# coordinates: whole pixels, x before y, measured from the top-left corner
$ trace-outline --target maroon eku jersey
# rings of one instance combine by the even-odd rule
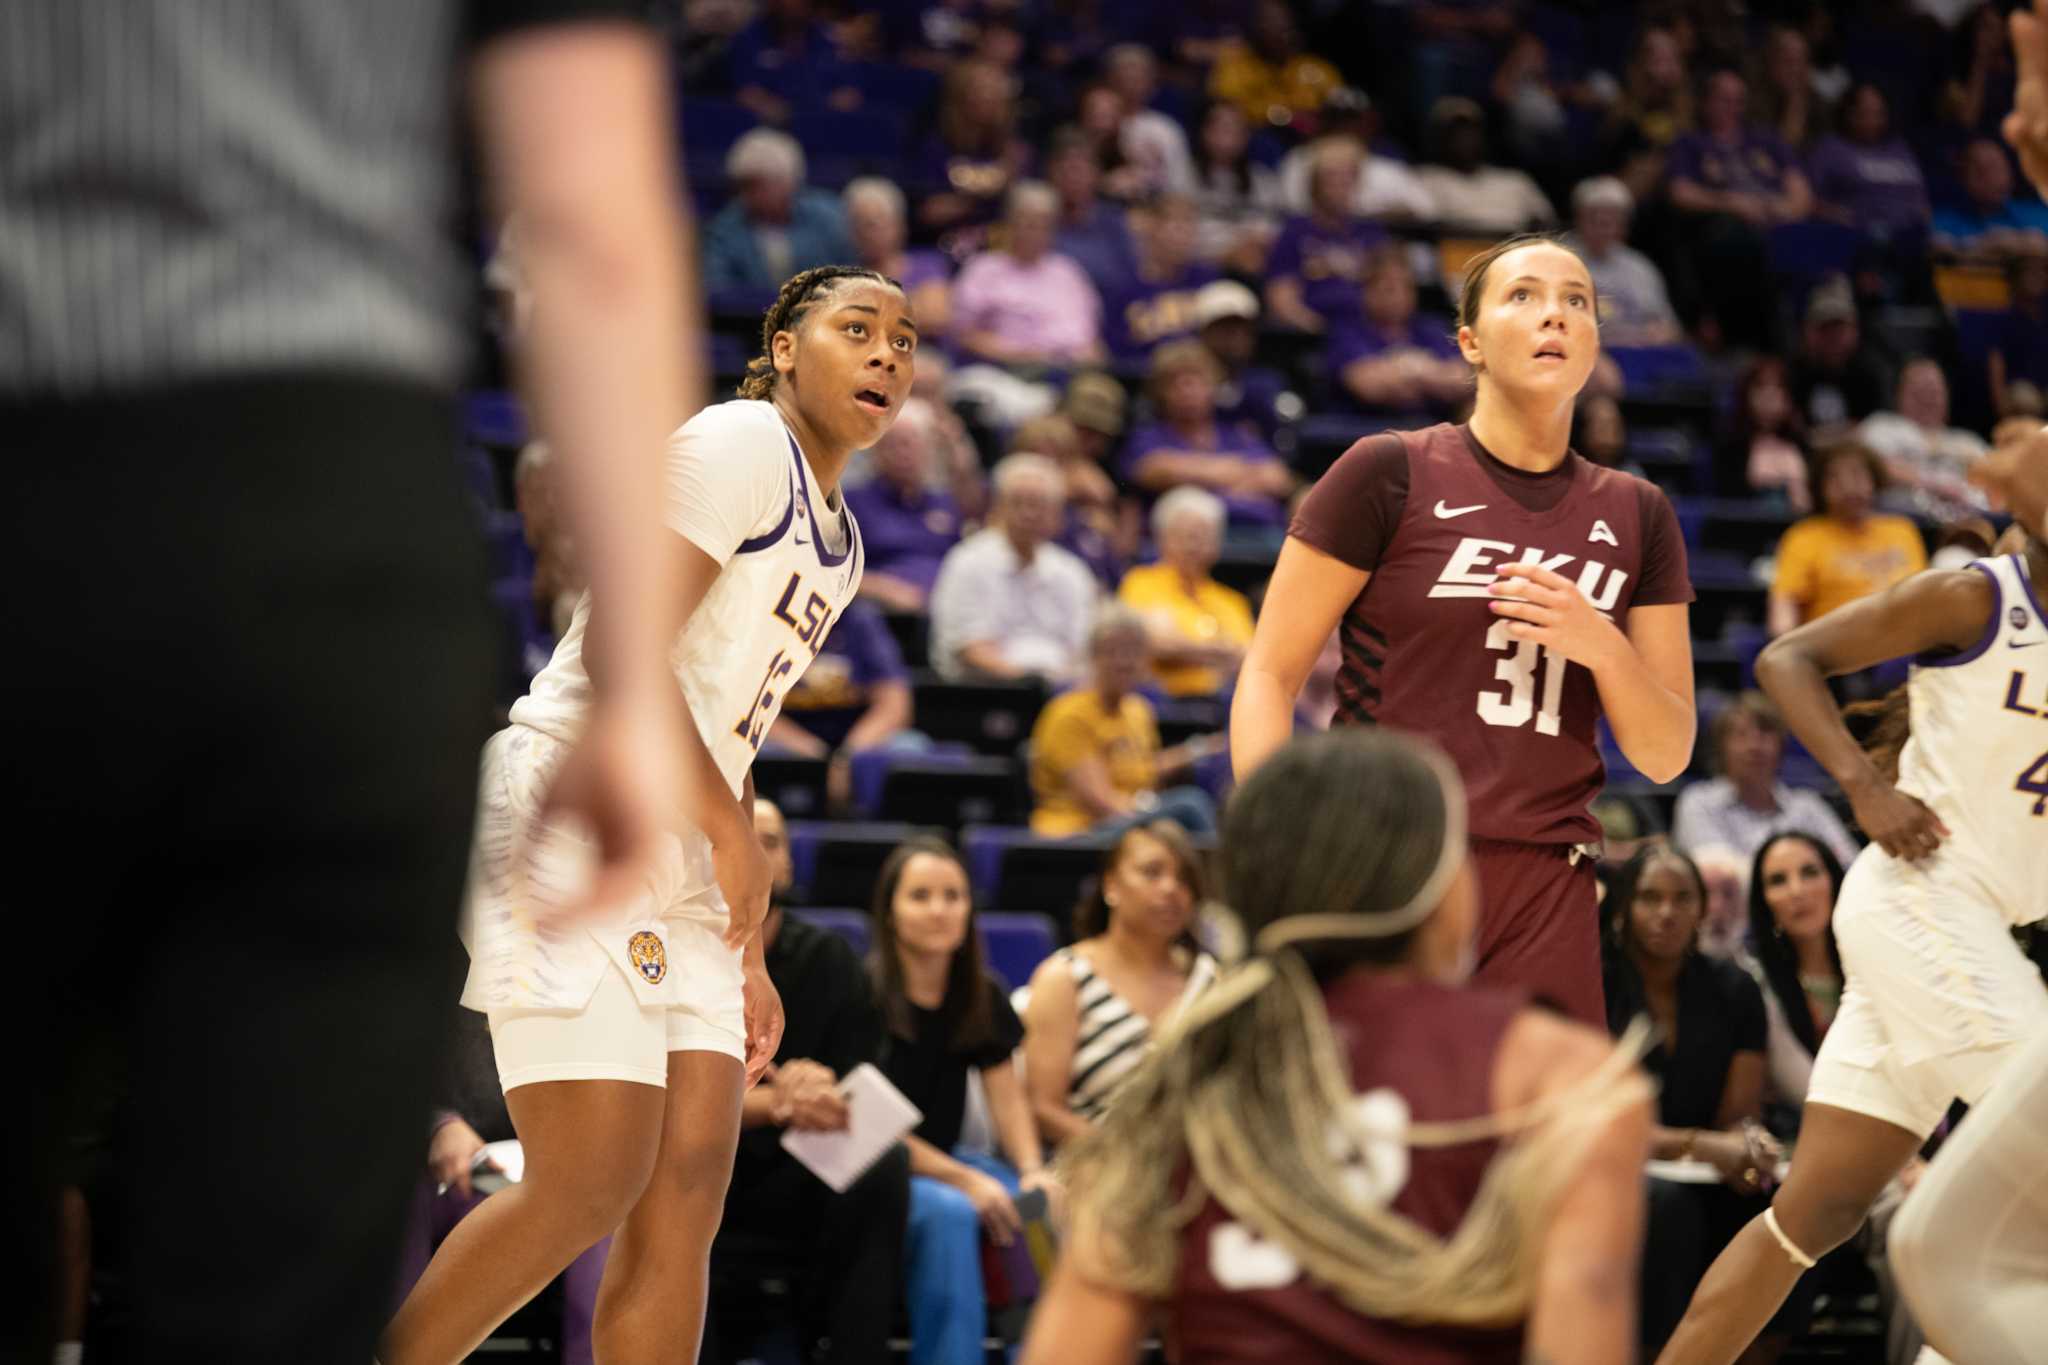
[[[1450,753],[1466,783],[1474,836],[1527,843],[1581,843],[1598,839],[1601,830],[1587,808],[1605,780],[1596,733],[1600,702],[1591,673],[1543,646],[1511,638],[1489,590],[1501,565],[1534,561],[1564,576],[1625,631],[1630,607],[1690,602],[1693,598],[1680,527],[1663,492],[1642,478],[1594,464],[1571,452],[1557,469],[1535,474],[1502,464],[1461,425],[1442,424],[1418,431],[1380,434],[1353,445],[1304,499],[1289,533],[1371,576],[1342,619],[1336,724],[1379,723],[1426,735]]]
[[[1365,1318],[1304,1276],[1289,1252],[1251,1232],[1211,1197],[1182,1233],[1180,1263],[1168,1312],[1168,1335],[1183,1365],[1223,1365],[1227,1362],[1315,1365],[1364,1362],[1385,1365],[1513,1365],[1522,1360],[1523,1330],[1420,1325]],[[1375,1128],[1473,1118],[1494,1112],[1494,1074],[1501,1041],[1524,1002],[1514,994],[1357,972],[1331,985],[1325,997],[1334,1032],[1347,1057],[1358,1105],[1379,1115]],[[1442,1239],[1460,1226],[1500,1145],[1488,1139],[1443,1148],[1412,1148],[1394,1141],[1368,1154],[1362,1174],[1373,1196]]]

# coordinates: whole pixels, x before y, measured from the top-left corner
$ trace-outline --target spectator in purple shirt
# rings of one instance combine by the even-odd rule
[[[1155,197],[1136,217],[1138,227],[1139,261],[1134,277],[1125,286],[1104,288],[1104,335],[1112,353],[1120,360],[1143,360],[1158,344],[1190,336],[1194,329],[1194,301],[1200,289],[1218,277],[1214,267],[1193,260],[1198,231],[1198,212],[1191,196],[1169,192]]]
[[[782,711],[768,733],[766,745],[805,757],[828,758],[827,793],[832,806],[844,807],[850,794],[851,757],[861,752],[900,743],[912,734],[913,700],[908,668],[879,608],[857,597],[832,624],[820,651],[785,695]]]
[[[937,117],[937,132],[926,145],[912,177],[921,188],[917,210],[919,222],[930,231],[979,228],[994,220],[1012,184],[1031,169],[1031,148],[1016,134],[1015,77],[992,63],[971,59],[955,62],[945,73]]]
[[[1924,177],[1911,148],[1891,129],[1889,103],[1882,88],[1865,80],[1851,87],[1840,105],[1840,132],[1821,139],[1810,155],[1808,171],[1816,201],[1816,216],[1880,234],[1926,229],[1932,215]]]
[[[1195,297],[1194,318],[1198,339],[1215,359],[1224,375],[1216,396],[1217,419],[1232,425],[1249,423],[1271,444],[1283,423],[1300,418],[1303,406],[1281,373],[1255,363],[1257,343],[1258,298],[1250,289],[1234,280],[1218,280],[1204,287]]]
[[[1099,291],[1105,292],[1124,287],[1136,278],[1138,248],[1123,206],[1101,195],[1102,167],[1096,144],[1081,130],[1070,125],[1056,130],[1048,141],[1045,173],[1060,199],[1054,247],[1081,266]]]
[[[1295,489],[1295,476],[1251,426],[1220,423],[1215,412],[1216,394],[1222,368],[1199,342],[1187,341],[1166,344],[1153,354],[1149,383],[1156,419],[1132,432],[1121,463],[1126,481],[1154,497],[1180,485],[1197,485],[1223,497],[1233,528],[1276,528],[1285,524],[1285,502]]]
[[[1737,71],[1723,69],[1708,77],[1700,107],[1700,130],[1677,139],[1668,159],[1669,202],[1682,214],[1682,278],[1700,316],[1699,331],[1705,341],[1768,349],[1772,331],[1769,291],[1757,285],[1769,275],[1765,234],[1773,225],[1804,220],[1811,210],[1811,192],[1793,154],[1776,136],[1747,124],[1747,83]]]
[[[1267,256],[1265,301],[1269,315],[1280,325],[1315,333],[1325,332],[1332,320],[1353,315],[1358,307],[1357,293],[1367,253],[1387,240],[1384,228],[1354,212],[1362,158],[1361,148],[1344,138],[1318,142],[1310,180],[1311,213],[1289,218]]]
[[[1375,250],[1366,264],[1360,318],[1333,327],[1326,353],[1329,365],[1351,398],[1368,409],[1447,413],[1472,392],[1471,369],[1453,341],[1454,324],[1447,318],[1417,314],[1417,285],[1403,246],[1393,243]]]
[[[928,344],[944,337],[950,323],[952,262],[941,252],[926,248],[907,249],[907,205],[901,189],[891,180],[869,175],[852,181],[843,192],[842,201],[855,261],[902,284],[922,340]]]
[[[961,537],[964,521],[954,497],[934,486],[937,434],[931,406],[922,399],[908,399],[896,421],[871,450],[874,478],[844,490],[845,501],[860,526],[867,561],[859,593],[894,611],[922,611],[944,555]]]

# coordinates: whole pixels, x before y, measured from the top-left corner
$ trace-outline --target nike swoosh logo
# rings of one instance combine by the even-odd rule
[[[1448,519],[1457,517],[1473,511],[1483,510],[1486,504],[1478,504],[1462,507],[1451,508],[1446,505],[1444,501],[1440,500],[1435,504],[1434,511],[1435,516],[1441,519]]]
[[[2048,642],[2048,641],[2038,640],[2023,642],[2016,640],[2008,642],[2011,649],[2022,649],[2037,646]]]

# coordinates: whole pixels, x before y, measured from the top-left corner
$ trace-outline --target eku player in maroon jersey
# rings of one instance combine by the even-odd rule
[[[1240,788],[1225,820],[1221,881],[1256,951],[1194,1003],[1118,1092],[1097,1127],[1061,1153],[1070,1235],[1026,1343],[1023,1365],[1128,1365],[1155,1319],[1179,1365],[1326,1365],[1364,1361],[1427,1365],[1625,1365],[1634,1359],[1636,1275],[1649,1130],[1649,1086],[1633,1063],[1641,1033],[1621,1043],[1531,1004],[1526,992],[1464,985],[1478,912],[1461,782],[1436,746],[1390,732],[1348,730],[1290,742]]]
[[[1582,259],[1550,238],[1522,237],[1501,242],[1471,262],[1460,300],[1458,341],[1477,378],[1471,421],[1370,437],[1348,449],[1301,503],[1278,561],[1232,705],[1230,747],[1240,781],[1291,733],[1293,703],[1324,641],[1342,624],[1336,724],[1382,724],[1430,736],[1453,756],[1468,790],[1483,905],[1475,980],[1525,988],[1591,1026],[1604,1023],[1593,854],[1601,831],[1587,809],[1605,781],[1595,722],[1604,716],[1628,761],[1653,781],[1672,781],[1690,765],[1696,726],[1689,621],[1690,585],[1680,528],[1666,497],[1646,480],[1591,464],[1568,448],[1574,405],[1599,355],[1594,288]]]

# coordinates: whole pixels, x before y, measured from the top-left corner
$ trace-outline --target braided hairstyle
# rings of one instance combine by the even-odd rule
[[[795,330],[809,310],[843,280],[860,279],[879,283],[902,292],[902,284],[876,270],[858,266],[830,265],[804,270],[787,279],[763,317],[761,354],[748,362],[747,371],[736,391],[740,399],[767,400],[773,393],[776,377],[773,359],[773,344],[776,333]]]

